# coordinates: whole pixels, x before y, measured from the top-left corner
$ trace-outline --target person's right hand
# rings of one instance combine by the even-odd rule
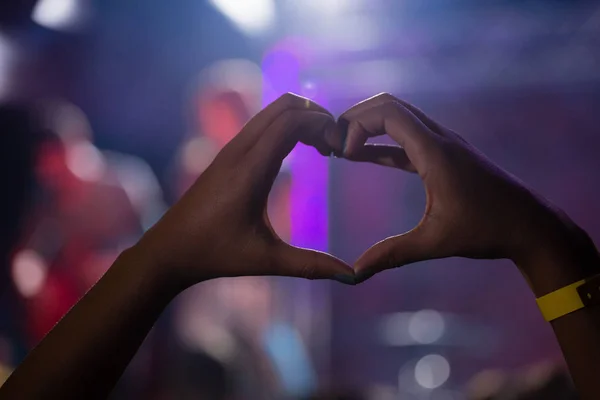
[[[455,256],[474,258],[509,258],[516,262],[527,276],[544,276],[530,270],[543,253],[555,244],[564,247],[567,240],[575,235],[585,242],[587,236],[568,219],[565,214],[534,193],[518,180],[494,164],[456,133],[433,121],[417,108],[388,94],[381,94],[353,106],[338,119],[340,130],[345,136],[344,157],[355,161],[369,161],[418,173],[424,182],[427,199],[423,218],[415,228],[404,234],[388,238],[372,246],[355,263],[356,281],[360,282],[383,270],[423,260]],[[368,137],[387,134],[403,147],[366,144]],[[564,254],[552,254],[552,256],[571,256],[571,250],[565,249]]]
[[[133,249],[133,253],[147,260],[166,280],[174,281],[185,287],[212,278],[241,276],[278,275],[317,279],[335,279],[352,285],[354,278],[352,269],[342,261],[326,253],[295,247],[285,242],[274,232],[267,214],[267,202],[270,191],[284,159],[300,141],[313,147],[326,156],[332,151],[326,141],[326,133],[335,130],[335,121],[328,111],[308,99],[287,93],[266,107],[246,124],[238,135],[229,142],[207,169],[177,203],[147,232]]]

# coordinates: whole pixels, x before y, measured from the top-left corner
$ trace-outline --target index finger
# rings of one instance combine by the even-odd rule
[[[364,150],[367,140],[371,137],[387,134],[402,146],[408,158],[417,171],[424,171],[424,156],[433,148],[438,145],[439,136],[435,134],[418,118],[410,111],[397,101],[377,97],[371,99],[371,104],[364,102],[344,113],[338,122],[338,126],[347,133],[344,148],[344,157],[351,159],[359,154],[366,154]],[[371,156],[378,153],[372,151]]]
[[[335,128],[335,122],[329,113],[310,111],[286,110],[277,117],[270,126],[261,133],[261,138],[245,157],[247,172],[253,177],[249,180],[256,188],[266,184],[269,190],[281,167],[283,161],[299,142],[304,142],[316,147],[315,143],[319,143],[319,138],[324,137],[327,131]],[[263,194],[268,194],[268,190],[262,190]]]
[[[355,115],[375,106],[391,102],[396,102],[402,105],[418,118],[422,123],[435,133],[443,135],[444,129],[441,125],[427,115],[417,107],[406,101],[396,97],[388,93],[381,93],[372,97],[362,101],[356,104],[339,117],[341,119],[350,118]]]
[[[251,119],[246,124],[235,138],[227,145],[234,158],[240,157],[248,152],[251,148],[257,144],[261,137],[263,132],[283,113],[287,111],[313,111],[329,115],[334,118],[327,110],[315,102],[305,97],[290,93],[286,93],[273,102],[268,105]]]

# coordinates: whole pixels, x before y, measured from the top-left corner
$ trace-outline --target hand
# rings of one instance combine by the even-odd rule
[[[527,188],[515,178],[495,165],[456,133],[436,123],[415,107],[388,94],[381,94],[357,104],[342,115],[338,122],[339,132],[346,135],[343,156],[352,160],[374,162],[418,173],[424,182],[427,198],[424,216],[418,225],[409,232],[383,240],[366,251],[355,264],[356,280],[360,282],[380,271],[418,261],[455,256],[474,258],[510,258],[523,268],[526,275],[530,275],[531,260],[554,243],[563,246],[569,232],[579,231],[566,215]],[[403,147],[364,144],[372,136],[387,134]]]
[[[281,240],[273,230],[267,215],[267,198],[284,159],[299,141],[315,147],[325,156],[332,152],[326,140],[326,133],[335,130],[335,121],[329,112],[307,99],[287,93],[271,104],[249,121],[238,135],[219,153],[214,161],[189,190],[163,217],[158,223],[145,234],[135,249],[170,279],[186,286],[211,278],[250,275],[284,275],[311,279],[330,278],[353,284],[353,271],[343,262],[328,254],[294,247]]]

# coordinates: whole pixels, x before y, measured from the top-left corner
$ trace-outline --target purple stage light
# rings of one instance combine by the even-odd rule
[[[316,150],[299,144],[286,161],[292,173],[291,204],[291,240],[294,245],[325,251],[328,246],[328,159],[323,157]],[[324,95],[317,90],[314,82],[304,81],[301,72],[309,67],[310,52],[308,47],[300,40],[294,38],[281,41],[265,54],[262,65],[264,84],[263,104],[267,105],[283,94],[289,92],[311,96],[311,99],[326,107]]]

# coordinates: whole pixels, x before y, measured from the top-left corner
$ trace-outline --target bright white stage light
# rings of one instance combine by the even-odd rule
[[[55,30],[72,30],[81,22],[82,12],[80,0],[39,0],[36,5],[33,11],[32,18],[38,24],[47,28]]]
[[[274,0],[211,0],[211,3],[222,13],[240,28],[240,29],[249,34],[254,34],[262,32],[271,26],[275,18],[275,7]]]

